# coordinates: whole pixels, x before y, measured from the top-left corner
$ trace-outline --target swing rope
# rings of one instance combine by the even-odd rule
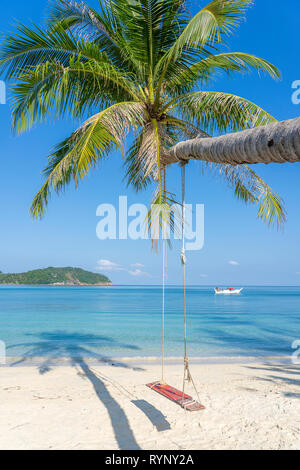
[[[186,405],[184,400],[185,392],[185,382],[191,382],[195,390],[198,399],[200,402],[200,398],[189,368],[189,360],[187,352],[187,323],[186,300],[186,265],[185,242],[185,165],[189,162],[182,160],[180,161],[181,173],[182,208],[182,219],[181,223],[182,239],[182,247],[180,257],[182,266],[183,284],[184,319],[184,365],[183,382],[181,403],[184,409]],[[163,225],[162,235],[163,239],[162,240],[162,348],[161,371],[161,384],[165,385],[165,309],[165,288],[166,266],[166,243],[165,228]],[[166,192],[166,171],[163,167],[163,191]]]
[[[186,265],[185,242],[185,167],[188,162],[184,160],[180,161],[181,173],[181,179],[182,201],[182,219],[181,223],[182,237],[182,247],[180,257],[182,266],[183,286],[184,317],[184,371],[183,378],[182,399],[182,403],[184,402],[185,382],[191,382],[195,390],[195,391],[199,401],[200,398],[196,387],[189,368],[189,360],[187,352],[187,326],[186,317],[187,319],[186,310]]]
[[[165,383],[164,372],[165,361],[164,356],[164,347],[165,331],[164,333],[165,327],[165,269],[166,247],[166,243],[164,227],[163,225],[163,233],[162,248],[163,252],[162,281],[162,353],[161,376],[161,383],[163,384]],[[165,194],[166,188],[166,170],[164,167],[163,172],[163,190]]]
[[[164,326],[165,320],[165,270],[165,239],[163,239],[163,271],[162,276],[163,280],[162,293],[162,361],[161,382],[165,384],[164,375],[164,337],[165,335],[164,330],[165,324]]]
[[[176,403],[180,405],[186,411],[196,411],[204,409],[204,405],[201,405],[199,395],[197,390],[189,368],[189,361],[187,351],[187,338],[186,305],[186,266],[185,243],[185,169],[186,161],[180,161],[181,171],[182,199],[182,223],[181,227],[182,231],[182,248],[180,256],[183,272],[184,315],[184,364],[183,383],[182,392],[164,382],[164,377],[165,359],[164,355],[165,325],[165,289],[166,267],[166,229],[162,215],[161,213],[160,215],[162,222],[162,287],[162,347],[161,370],[161,380],[146,384],[146,386]],[[199,402],[195,401],[191,396],[185,394],[185,382],[192,382]],[[163,185],[164,197],[166,194],[166,184],[165,180],[166,174],[165,168],[163,168]],[[160,193],[162,188],[160,184]]]

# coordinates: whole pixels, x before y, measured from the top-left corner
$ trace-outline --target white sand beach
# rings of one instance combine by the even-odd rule
[[[158,364],[145,363],[135,367],[128,362],[122,366],[94,365],[83,362],[65,366],[25,366],[0,368],[0,449],[170,449],[175,450],[190,449],[300,449],[300,402],[299,377],[300,367],[295,365],[269,365],[253,363],[237,364],[191,364],[202,402],[207,407],[204,411],[189,413],[144,385],[160,377],[160,368]],[[182,366],[172,364],[167,367],[167,382],[180,388],[182,379]]]

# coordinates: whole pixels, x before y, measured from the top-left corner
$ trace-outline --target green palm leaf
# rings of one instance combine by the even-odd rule
[[[87,60],[94,58],[89,56],[90,43],[85,51],[85,43],[77,39],[70,33],[69,34],[62,28],[57,27],[54,31],[43,30],[34,24],[31,28],[20,23],[15,26],[16,32],[14,35],[8,34],[3,36],[3,44],[0,54],[0,73],[6,73],[6,79],[16,78],[25,71],[26,68],[31,68],[37,66],[46,61],[51,61],[55,59],[65,64],[75,55],[79,55]]]
[[[162,191],[158,185],[154,194],[145,222],[145,228],[148,232],[152,241],[152,245],[157,251],[160,239],[165,238],[170,244],[170,233],[172,232],[177,237],[179,237],[182,220],[182,214],[180,209],[180,205],[175,199],[174,194],[167,192],[164,188]]]
[[[247,8],[252,4],[252,0],[214,0],[192,17],[172,46],[161,58],[156,67],[156,73],[160,75],[160,82],[159,90],[169,66],[173,67],[173,64],[185,50],[192,49],[201,49],[207,46],[213,46],[221,42],[222,37],[233,33],[234,29],[238,26]]]
[[[102,108],[118,101],[138,99],[133,81],[115,68],[104,56],[101,64],[92,60],[84,63],[78,60],[71,59],[67,67],[56,61],[42,63],[38,66],[25,72],[18,78],[18,82],[13,89],[14,94],[13,107],[13,127],[21,131],[29,129],[34,123],[44,121],[54,108],[57,115],[64,116],[68,113],[72,117],[80,117],[87,111],[92,111],[97,107]]]
[[[66,31],[72,31],[77,35],[84,38],[88,37],[90,41],[95,42],[100,50],[105,51],[108,55],[110,59],[117,67],[141,74],[142,70],[141,64],[136,59],[135,52],[131,49],[127,36],[125,40],[125,29],[118,14],[117,6],[121,2],[104,1],[103,4],[99,2],[99,12],[92,8],[82,1],[81,2],[65,0],[60,0],[51,7],[49,18],[49,24],[52,29],[63,27]],[[132,2],[127,2],[128,9],[132,7]]]
[[[220,164],[204,163],[202,166],[204,170],[209,170],[211,174],[221,180],[225,180],[232,189],[233,187],[235,196],[247,204],[258,206],[258,218],[265,222],[270,226],[275,224],[278,228],[282,227],[286,219],[286,214],[283,202],[279,196],[268,186],[266,182],[247,165],[234,165]]]
[[[95,167],[99,160],[105,156],[111,151],[113,147],[117,147],[122,151],[122,144],[131,126],[136,127],[142,125],[144,108],[140,103],[118,103],[90,118],[85,122],[67,139],[57,146],[56,150],[49,158],[49,162],[44,172],[46,177],[46,181],[41,189],[34,198],[30,211],[34,218],[42,217],[49,199],[50,192],[53,190],[58,193],[62,191],[65,187],[73,179],[77,187],[79,179],[83,179],[91,168]]]
[[[177,98],[170,108],[177,108],[186,120],[190,121],[200,128],[205,129],[208,133],[233,131],[234,132],[239,130],[268,124],[272,122],[276,122],[275,118],[261,108],[250,101],[235,95],[220,92],[206,91],[188,93]]]
[[[234,52],[215,55],[211,54],[207,57],[199,62],[185,69],[180,74],[176,73],[173,77],[168,77],[168,91],[173,94],[178,94],[192,90],[195,85],[202,85],[214,78],[217,71],[219,70],[224,71],[228,74],[232,72],[249,72],[252,68],[258,72],[264,72],[268,74],[273,78],[280,78],[280,72],[276,67],[266,60],[250,54]]]

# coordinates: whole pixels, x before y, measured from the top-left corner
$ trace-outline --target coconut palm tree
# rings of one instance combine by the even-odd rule
[[[212,135],[243,130],[276,122],[271,115],[247,99],[227,93],[206,91],[205,85],[220,72],[231,73],[246,72],[252,69],[265,72],[275,79],[280,76],[278,69],[266,60],[244,52],[229,52],[224,49],[225,41],[234,33],[252,0],[213,0],[194,16],[189,13],[187,2],[183,0],[101,0],[96,11],[85,3],[71,0],[56,0],[48,13],[46,28],[17,24],[15,32],[4,37],[0,53],[0,72],[14,82],[12,90],[13,101],[12,120],[13,129],[21,132],[46,119],[53,111],[59,116],[75,118],[80,121],[79,127],[54,148],[44,172],[46,181],[33,200],[31,211],[33,217],[43,217],[51,192],[61,192],[72,180],[77,185],[81,179],[116,147],[122,151],[126,142],[125,169],[127,182],[139,190],[154,182],[158,188],[156,200],[159,204],[167,204],[172,199],[163,188],[161,174],[166,165],[174,160],[174,145],[178,142],[199,137],[202,143]],[[281,200],[263,180],[245,164],[232,165],[230,161],[203,161],[203,168],[221,175],[234,189],[236,196],[247,203],[258,205],[258,216],[270,224],[284,222],[285,216]]]

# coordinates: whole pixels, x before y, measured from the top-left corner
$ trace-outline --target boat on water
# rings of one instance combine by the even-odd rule
[[[236,288],[226,288],[216,287],[215,290],[215,294],[240,294],[243,289],[243,288],[238,289]]]

